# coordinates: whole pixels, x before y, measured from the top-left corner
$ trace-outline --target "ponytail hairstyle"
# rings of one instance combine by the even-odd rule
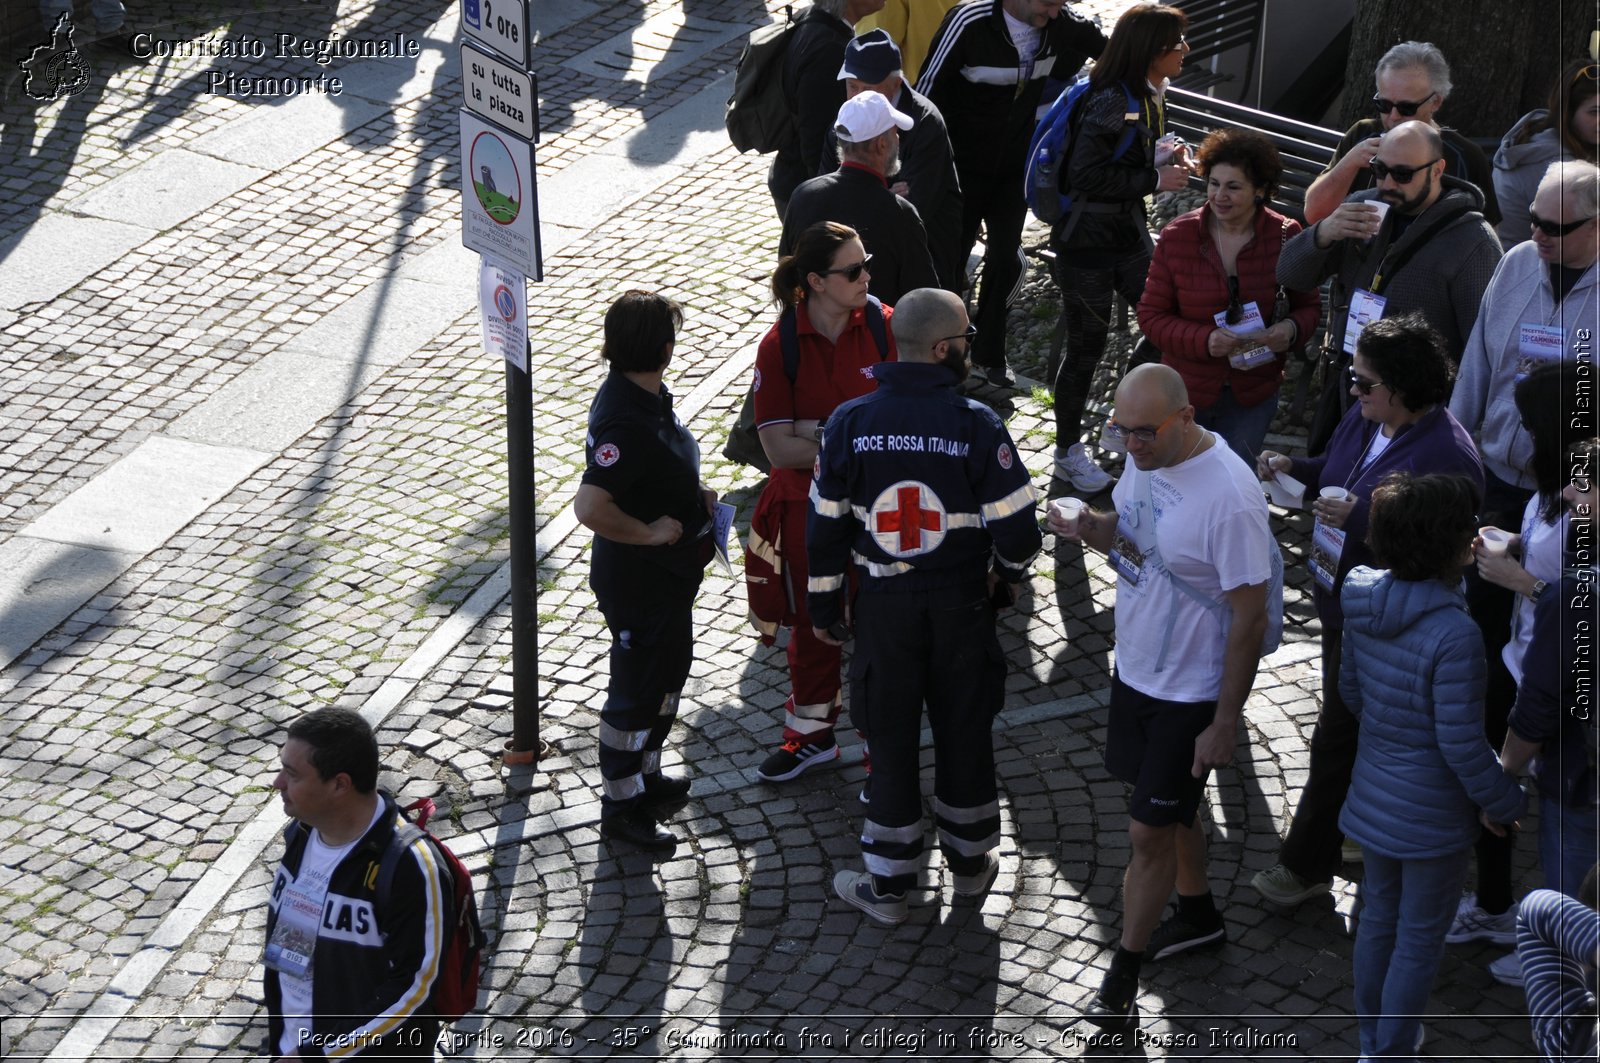
[[[829,270],[837,250],[850,240],[859,238],[857,231],[850,227],[836,222],[823,221],[812,224],[800,234],[791,253],[781,259],[772,277],[772,288],[775,300],[784,310],[792,309],[809,296],[808,276],[813,273],[824,273]]]

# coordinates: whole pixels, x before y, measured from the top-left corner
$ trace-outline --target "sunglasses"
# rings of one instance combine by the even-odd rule
[[[969,323],[968,327],[963,334],[942,337],[935,340],[934,346],[941,342],[957,339],[964,339],[968,347],[973,343],[978,331],[975,325]]]
[[[837,274],[843,275],[848,282],[857,282],[863,272],[869,269],[873,256],[868,254],[859,262],[849,266],[821,271],[821,275],[825,276]]]
[[[1159,425],[1153,428],[1148,427],[1128,428],[1113,420],[1108,421],[1105,428],[1105,433],[1116,441],[1125,441],[1131,438],[1147,445],[1156,442],[1159,433],[1185,409],[1181,408],[1172,413]]]
[[[1231,275],[1226,278],[1229,295],[1229,302],[1225,314],[1225,320],[1228,325],[1236,324],[1244,317],[1240,299],[1239,281],[1237,276]]]
[[[1346,371],[1348,383],[1352,386],[1363,396],[1369,396],[1376,387],[1388,387],[1387,382],[1370,380],[1357,374],[1353,368]]]
[[[1398,184],[1409,184],[1419,172],[1425,171],[1440,159],[1435,159],[1421,166],[1391,166],[1377,159],[1373,159],[1369,165],[1377,180],[1391,178]]]
[[[1570,222],[1564,224],[1554,221],[1541,218],[1530,210],[1530,225],[1550,238],[1562,237],[1571,233],[1594,219],[1592,217]]]
[[[1388,114],[1392,110],[1397,110],[1401,116],[1408,118],[1414,117],[1420,108],[1425,105],[1435,97],[1438,93],[1431,93],[1426,97],[1416,102],[1391,100],[1376,95],[1371,99],[1376,112],[1380,116]]]

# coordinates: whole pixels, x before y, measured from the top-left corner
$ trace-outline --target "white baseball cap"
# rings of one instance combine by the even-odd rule
[[[865,91],[847,100],[840,109],[834,131],[839,140],[854,143],[861,143],[875,139],[892,127],[905,131],[912,128],[914,119],[894,108],[882,94],[875,91]]]

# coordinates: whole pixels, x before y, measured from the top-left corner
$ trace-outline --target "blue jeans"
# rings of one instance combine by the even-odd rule
[[[1253,406],[1244,406],[1239,403],[1231,387],[1224,384],[1218,399],[1208,408],[1196,411],[1195,422],[1202,427],[1213,431],[1222,436],[1233,450],[1243,458],[1251,469],[1255,468],[1257,457],[1264,447],[1265,437],[1278,408],[1279,393],[1276,389],[1270,397]]]
[[[1445,948],[1444,939],[1455,915],[1471,854],[1470,848],[1438,858],[1400,860],[1366,850],[1361,894],[1363,903],[1354,951],[1354,998],[1359,1024],[1359,1042],[1362,1058],[1413,1061],[1421,1020]]]
[[[1587,872],[1600,858],[1597,854],[1597,834],[1600,830],[1595,808],[1581,808],[1541,796],[1539,810],[1539,852],[1545,887],[1577,899],[1579,887]]]

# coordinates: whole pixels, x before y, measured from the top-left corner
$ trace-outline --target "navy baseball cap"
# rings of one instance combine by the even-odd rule
[[[875,29],[852,39],[847,46],[838,79],[852,78],[868,84],[879,84],[903,68],[901,54],[896,44],[883,29]]]

